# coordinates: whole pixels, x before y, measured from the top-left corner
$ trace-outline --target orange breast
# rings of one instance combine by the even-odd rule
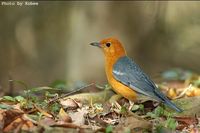
[[[105,69],[106,67],[106,73],[109,84],[110,84],[115,92],[130,100],[134,100],[136,99],[136,95],[137,95],[135,91],[128,87],[123,84],[115,79],[112,73],[112,69],[113,65],[116,60],[113,60],[113,57],[112,60],[108,59],[106,59],[106,64]]]
[[[110,84],[113,88],[113,90],[117,93],[130,100],[134,101],[136,99],[136,95],[138,95],[134,92],[136,91],[134,91],[128,87],[119,82],[113,78],[108,80]]]

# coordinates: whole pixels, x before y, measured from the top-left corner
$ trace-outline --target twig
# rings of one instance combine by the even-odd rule
[[[29,121],[30,121],[35,124],[37,125],[40,124],[36,121],[30,118],[26,115],[23,115],[23,119]]]
[[[79,88],[68,93],[62,95],[62,96],[51,99],[48,103],[51,103],[57,101],[57,100],[68,96],[79,91],[84,89],[90,86],[94,85],[94,83],[90,83],[92,84],[89,84],[85,86]]]
[[[181,92],[181,94],[180,94],[176,97],[173,99],[177,99],[183,97],[187,91],[191,89],[192,85],[191,83],[190,85]]]
[[[78,129],[76,128],[81,129],[87,129],[91,128],[87,125],[77,125],[73,123],[65,123],[61,124],[57,123],[56,124],[49,126],[52,127],[60,127],[67,128],[71,128]]]

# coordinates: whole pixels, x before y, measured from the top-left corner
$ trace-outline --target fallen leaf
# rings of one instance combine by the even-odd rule
[[[103,120],[101,119],[103,118],[99,118],[102,116],[97,115],[94,117],[89,119],[89,123],[86,124],[92,125],[90,124],[93,123],[92,129],[93,128],[94,129],[97,127],[94,128],[94,126],[98,125],[102,127],[104,127],[109,123],[107,123]],[[97,125],[97,123],[98,123],[98,124]]]
[[[198,88],[194,90],[194,95],[196,96],[200,96],[200,88]]]
[[[84,108],[81,109],[76,110],[79,112],[68,113],[70,114],[68,115],[72,118],[72,122],[75,124],[81,126],[79,125],[84,125],[85,121],[85,117],[84,117],[88,112],[89,111]]]
[[[61,124],[57,123],[51,126],[52,127],[59,127],[72,128],[79,128],[81,127],[77,125],[72,123],[63,123]]]
[[[6,126],[3,131],[5,132],[16,131],[16,132],[20,130],[32,131],[31,130],[33,129],[34,125],[31,121],[25,120],[22,118],[24,117],[20,117],[16,119]]]
[[[77,109],[79,107],[77,103],[75,102],[76,101],[70,98],[66,98],[68,99],[60,99],[60,104],[66,109]]]
[[[65,122],[72,122],[72,120],[70,116],[62,109],[64,108],[61,108],[58,115],[59,119]]]
[[[184,116],[180,117],[176,116],[172,118],[176,119],[179,123],[184,123],[190,125],[197,124],[198,123],[198,119],[195,117],[186,117]]]
[[[172,99],[173,99],[178,96],[177,95],[177,94],[174,88],[170,88],[167,93],[167,96]]]
[[[199,133],[199,129],[197,128],[192,128],[190,132],[191,133]]]
[[[56,122],[54,119],[47,117],[44,118],[39,121],[39,125],[51,126],[57,123]]]
[[[120,118],[120,114],[114,111],[108,113],[107,114],[101,115],[100,116],[101,120],[106,123],[108,124],[115,125],[119,123],[120,119],[118,118]]]
[[[172,117],[177,121],[178,121],[179,124],[178,125],[176,129],[180,130],[184,130],[182,129],[189,127],[191,125],[197,125],[198,123],[198,119],[195,117],[189,117],[181,116],[183,117],[174,116],[176,117]]]
[[[15,120],[16,119],[20,117],[24,114],[21,110],[17,110],[13,109],[14,110],[8,110],[1,112],[2,114],[1,115],[3,116],[4,126],[2,127],[5,127]]]
[[[131,111],[135,111],[139,109],[141,107],[138,105],[133,105],[131,109]]]
[[[2,131],[4,127],[4,119],[3,112],[5,112],[5,110],[0,110],[0,131]]]
[[[128,129],[132,132],[134,133],[143,132],[141,131],[152,129],[152,125],[151,123],[147,121],[142,119],[138,119],[134,117],[129,116],[125,118],[123,118],[121,119],[119,124],[114,128],[113,132],[118,133],[126,132]]]
[[[52,115],[48,113],[44,110],[39,107],[38,107],[35,105],[33,106],[41,113],[45,116],[47,117],[51,117],[49,118],[54,117]]]
[[[66,99],[70,98],[73,99],[77,101],[80,101],[82,103],[90,103],[91,99],[93,99],[91,100],[95,103],[97,102],[102,103],[106,101],[114,94],[113,91],[107,90],[103,90],[105,91],[96,92],[84,93],[72,95],[64,98],[62,99]]]

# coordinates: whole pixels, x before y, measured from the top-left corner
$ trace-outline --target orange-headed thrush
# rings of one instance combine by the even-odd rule
[[[154,82],[150,79],[148,75],[144,73],[140,67],[131,59],[126,55],[126,51],[122,45],[117,39],[113,38],[109,38],[103,40],[99,42],[94,42],[90,44],[92,45],[101,48],[105,56],[105,69],[107,78],[110,85],[111,85],[115,92],[130,100],[135,100],[137,95],[137,93],[145,95],[150,97],[158,101],[162,102],[171,108],[179,112],[182,112],[182,109],[179,108],[166,97],[157,87]]]

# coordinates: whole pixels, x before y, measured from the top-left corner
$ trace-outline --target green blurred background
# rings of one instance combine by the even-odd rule
[[[122,42],[127,50],[128,55],[132,58],[154,79],[163,71],[170,68],[177,67],[191,70],[198,73],[200,72],[200,63],[199,59],[200,55],[200,2],[186,2],[164,1],[158,2],[154,1],[150,2],[138,2],[134,1],[124,2],[108,2],[104,1],[94,2],[79,1],[73,2],[50,2],[38,2],[39,6],[0,6],[0,82],[1,90],[5,91],[9,90],[9,78],[23,81],[32,87],[48,85],[56,79],[66,80],[68,84],[73,84],[77,82],[90,83],[90,82],[107,83],[104,71],[104,62],[103,53],[98,49],[87,45],[91,42],[110,37],[116,37]]]

